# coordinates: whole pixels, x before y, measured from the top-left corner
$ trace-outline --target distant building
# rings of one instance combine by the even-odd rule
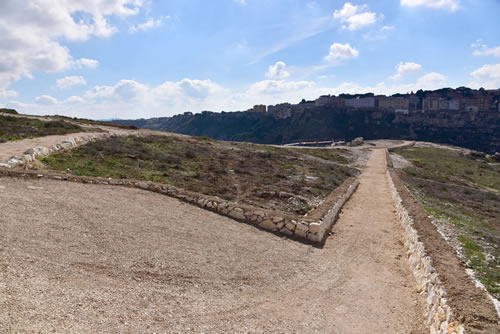
[[[409,109],[395,109],[395,111],[394,109],[395,113],[409,114]]]
[[[419,97],[413,94],[408,97],[409,107],[409,111],[415,111],[419,110],[419,107],[420,101]]]
[[[375,97],[371,96],[373,97],[360,97],[349,99],[344,99],[344,104],[349,107],[356,108],[374,108],[375,106]]]
[[[465,111],[470,112],[477,112],[479,111],[479,107],[478,106],[474,106],[470,105],[469,106],[465,106]]]
[[[323,95],[314,101],[314,103],[316,107],[329,106],[329,107],[342,106],[344,105],[344,100],[340,98],[333,96],[327,95]]]
[[[455,99],[450,99],[450,100],[442,98],[442,99],[439,100],[439,109],[442,110],[459,110],[460,108],[460,101]]]
[[[270,105],[267,109],[267,113],[271,115],[273,117],[279,119],[284,119],[290,117],[291,117],[292,109],[292,105],[289,103],[281,103],[283,104],[274,105],[274,106]]]
[[[404,97],[384,97],[386,96],[378,98],[378,106],[380,109],[389,110],[408,110],[409,108],[409,102],[408,98]]]
[[[425,111],[437,111],[439,110],[439,106],[440,98],[438,97],[427,97],[423,99],[422,106],[422,110]]]
[[[470,107],[477,107],[477,110],[483,112],[483,111],[487,111],[491,108],[490,107],[494,97],[486,95],[475,95],[475,96],[467,98],[463,98],[461,102],[464,106],[465,110],[469,109],[471,110],[475,110],[476,108],[467,108]]]
[[[266,106],[264,105],[256,105],[253,107],[253,111],[256,112],[261,112],[265,113],[266,111]]]

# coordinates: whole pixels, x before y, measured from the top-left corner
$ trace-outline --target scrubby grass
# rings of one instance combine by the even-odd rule
[[[485,158],[474,157],[474,155],[465,155],[460,152],[451,150],[436,148],[419,148],[413,147],[394,151],[411,161],[416,166],[405,169],[406,172],[416,177],[445,182],[449,182],[466,185],[473,184],[500,191],[500,164],[492,164]]]
[[[42,121],[35,119],[16,117],[4,115],[0,115],[0,142],[3,142],[50,135],[60,135],[84,131],[81,127],[64,121]]]
[[[277,208],[304,214],[354,172],[349,168],[335,164],[328,160],[321,161],[297,150],[244,143],[230,143],[192,137],[159,136],[132,137],[114,137],[103,141],[93,142],[68,151],[52,155],[41,160],[52,169],[67,171],[79,175],[146,180],[174,185],[189,190],[268,208]],[[340,156],[335,158],[340,161]]]
[[[352,153],[345,149],[321,149],[299,148],[293,148],[301,153],[309,155],[320,158],[326,160],[337,162],[343,164],[349,163],[349,159],[348,156]]]
[[[500,182],[500,167],[483,157],[476,155],[466,155],[457,151],[435,148],[414,148],[400,149],[396,152],[411,161],[414,166],[405,169],[403,178],[408,188],[423,205],[427,212],[435,218],[448,223],[455,228],[459,236],[457,241],[461,244],[463,255],[468,264],[475,272],[478,278],[492,295],[500,300],[500,197],[498,193]]]

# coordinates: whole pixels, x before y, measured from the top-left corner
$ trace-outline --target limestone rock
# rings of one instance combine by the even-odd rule
[[[243,210],[242,210],[238,208],[234,208],[233,210],[228,213],[229,216],[235,219],[240,220],[245,220],[246,218],[243,213]]]
[[[296,229],[295,234],[296,235],[303,238],[306,238],[307,234],[307,232],[302,230]]]
[[[272,220],[264,220],[263,222],[258,225],[264,229],[273,230],[277,229],[277,227],[273,222]]]
[[[320,233],[322,227],[320,223],[310,223],[309,226],[309,232],[318,234],[319,233]]]

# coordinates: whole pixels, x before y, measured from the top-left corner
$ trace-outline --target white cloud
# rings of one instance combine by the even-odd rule
[[[83,76],[66,76],[66,77],[56,80],[56,84],[58,88],[63,89],[69,89],[77,85],[86,85],[86,81]]]
[[[284,79],[290,76],[290,74],[287,70],[287,64],[281,61],[277,61],[274,65],[269,66],[268,72],[267,72],[266,76],[273,79]]]
[[[345,82],[333,87],[320,86],[312,81],[274,80],[265,80],[254,83],[245,88],[239,89],[227,89],[210,80],[197,80],[188,78],[178,81],[167,81],[154,87],[132,80],[120,80],[115,85],[105,86],[97,86],[87,91],[81,96],[71,96],[65,99],[57,99],[47,95],[43,95],[36,98],[34,104],[27,104],[15,101],[11,101],[5,106],[15,108],[21,112],[40,115],[53,114],[91,118],[95,119],[152,117],[169,116],[187,111],[198,112],[205,110],[218,111],[245,110],[256,104],[263,104],[270,105],[284,102],[297,103],[303,98],[310,100],[325,94],[356,93],[363,93],[372,92],[376,94],[386,94],[403,93],[420,89],[436,89],[448,85],[445,75],[434,72],[423,75],[413,83],[388,85],[384,82],[379,82],[372,86],[363,86],[353,82]],[[477,77],[484,77],[483,73],[491,73],[488,68],[477,73]]]
[[[297,81],[275,80],[264,80],[253,84],[249,87],[248,92],[252,94],[271,94],[287,93],[299,91],[308,88],[314,87],[314,83],[310,81]]]
[[[387,39],[390,34],[395,28],[394,26],[383,26],[379,29],[374,31],[370,31],[364,34],[363,33],[363,38],[367,40],[382,40]]]
[[[165,16],[167,17],[162,17],[158,19],[154,19],[150,18],[144,23],[136,25],[131,25],[129,28],[129,32],[134,33],[142,31],[146,31],[155,28],[161,27],[164,21],[165,20],[169,20],[171,16]]]
[[[79,69],[83,68],[87,68],[94,69],[98,67],[99,63],[97,60],[90,59],[84,58],[80,58],[74,62],[74,66],[72,66]]]
[[[334,11],[333,17],[338,20],[344,24],[341,28],[353,31],[369,25],[374,24],[377,20],[377,14],[373,12],[365,11],[368,5],[354,5],[350,2],[346,2],[342,9]]]
[[[435,72],[431,72],[426,74],[418,79],[416,84],[419,89],[434,89],[442,87],[446,84],[447,80],[447,77],[442,74]]]
[[[330,47],[330,49],[329,54],[324,58],[328,61],[337,61],[349,59],[357,57],[359,55],[359,51],[348,44],[333,43]]]
[[[432,8],[445,9],[450,11],[454,11],[459,8],[460,4],[460,0],[401,0],[400,2],[402,6],[411,7],[415,7],[422,6]]]
[[[471,86],[476,87],[484,87],[490,89],[496,89],[500,88],[500,64],[486,64],[475,70],[475,71],[471,72],[471,76],[477,81],[473,83],[472,82]]]
[[[422,65],[412,62],[400,62],[396,67],[397,73],[391,78],[395,80],[401,79],[404,75],[409,74],[419,73],[422,69]]]
[[[148,90],[147,86],[132,80],[120,80],[115,86],[96,86],[84,94],[84,99],[93,103],[101,103],[118,102],[131,103],[144,98]]]
[[[35,98],[35,102],[36,104],[45,105],[54,105],[58,104],[58,102],[55,98],[48,95],[41,95],[43,96],[38,96]]]
[[[98,65],[83,59],[77,60],[73,59],[68,48],[63,45],[61,41],[84,41],[93,36],[102,37],[107,37],[119,30],[108,22],[110,16],[124,17],[137,14],[145,0],[96,0],[62,1],[36,0],[29,1],[3,0],[0,3],[0,94],[5,96],[9,85],[22,77],[32,77],[33,72],[60,72],[72,67],[90,67]]]
[[[69,104],[76,103],[85,103],[85,101],[82,97],[78,96],[71,96],[67,98],[62,102]]]
[[[473,56],[493,56],[500,57],[500,46],[493,48],[488,47],[486,44],[472,44],[472,47],[476,49],[473,52]]]

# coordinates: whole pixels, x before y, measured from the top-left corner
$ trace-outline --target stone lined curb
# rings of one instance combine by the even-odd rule
[[[9,159],[7,163],[0,163],[0,167],[8,168],[12,168],[24,165],[34,161],[38,158],[57,152],[73,148],[82,144],[111,137],[117,134],[101,133],[97,133],[76,137],[69,137],[63,140],[59,143],[49,147],[40,146],[32,148],[28,150],[21,155],[17,155],[13,156]]]
[[[442,334],[461,334],[465,333],[464,325],[459,323],[455,318],[451,309],[447,302],[445,290],[438,274],[432,264],[432,259],[426,254],[424,244],[419,240],[419,236],[417,232],[413,227],[413,219],[403,205],[403,201],[394,184],[391,173],[388,168],[387,173],[387,178],[390,185],[392,196],[395,202],[398,215],[405,232],[405,245],[413,274],[417,282],[417,291],[424,297],[426,308],[427,323],[431,334],[437,333]],[[390,160],[386,160],[390,168]],[[385,156],[389,159],[388,155]]]
[[[62,173],[43,173],[25,170],[17,170],[9,168],[0,168],[0,175],[29,178],[41,178],[70,181],[81,183],[122,186],[141,189],[166,195],[199,207],[233,219],[242,222],[267,230],[311,243],[323,245],[341,209],[357,188],[359,184],[358,179],[353,177],[349,178],[337,188],[315,209],[306,216],[301,217],[292,215],[279,211],[269,210],[232,202],[215,197],[192,192],[169,185],[133,180],[111,179],[71,175]]]

